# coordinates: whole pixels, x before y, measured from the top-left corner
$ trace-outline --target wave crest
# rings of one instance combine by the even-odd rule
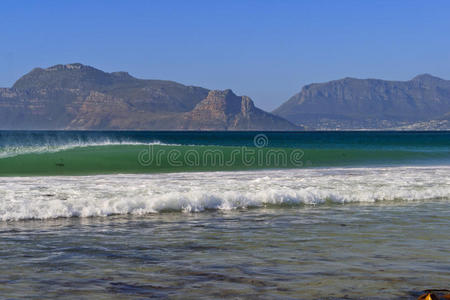
[[[324,169],[242,172],[232,173],[221,172],[207,173],[188,173],[141,175],[124,175],[64,177],[0,178],[0,220],[46,219],[64,217],[89,217],[122,214],[139,215],[169,211],[190,212],[201,212],[207,210],[233,210],[257,207],[277,207],[311,205],[319,205],[327,203],[345,204],[350,203],[369,203],[398,200],[407,201],[423,201],[433,199],[450,200],[450,166],[435,167],[362,168],[332,168]]]
[[[113,146],[124,145],[122,146],[133,145],[141,145],[148,146],[155,145],[159,145],[178,146],[175,144],[166,144],[159,141],[155,141],[147,143],[142,142],[124,141],[116,141],[107,139],[102,141],[91,141],[93,142],[76,141],[68,143],[60,144],[52,144],[38,145],[28,146],[24,145],[16,146],[8,146],[0,147],[0,159],[5,158],[13,157],[21,155],[31,154],[54,153],[62,151],[67,150],[78,148],[92,147]]]

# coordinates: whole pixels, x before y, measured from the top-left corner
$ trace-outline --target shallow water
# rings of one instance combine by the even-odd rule
[[[372,299],[414,298],[423,290],[429,288],[448,288],[450,269],[450,212],[448,201],[396,202],[387,203],[330,205],[269,209],[265,208],[231,211],[217,211],[198,213],[167,213],[138,216],[121,216],[86,218],[68,218],[39,221],[17,221],[0,223],[0,294],[15,298],[118,299],[153,297],[185,299],[190,298],[224,298],[233,297],[256,298],[314,299],[321,298]]]

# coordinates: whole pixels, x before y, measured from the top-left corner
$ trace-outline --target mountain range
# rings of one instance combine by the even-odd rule
[[[74,64],[58,65],[44,69],[38,67],[22,77],[10,88],[0,89],[0,129],[115,130],[295,130],[299,128],[283,118],[258,109],[250,98],[236,96],[231,90],[219,91],[212,91],[201,87],[187,86],[171,81],[137,79],[125,72],[107,73],[92,67],[76,63]]]
[[[323,83],[309,84],[271,113],[260,110],[248,96],[236,96],[230,89],[221,91],[186,85],[171,81],[138,79],[125,72],[108,73],[86,65],[76,63],[35,69],[22,77],[10,88],[0,88],[0,129],[79,130],[305,130],[356,130],[361,129],[388,130],[450,130],[450,81],[427,74],[420,75],[408,81],[390,81],[375,79],[364,79],[346,78]]]
[[[427,74],[422,74],[408,81],[390,81],[375,79],[362,79],[348,78],[322,83],[312,84],[304,86],[301,91],[293,96],[279,107],[273,113],[287,119],[296,124],[314,130],[355,129],[413,129],[417,130],[438,129],[450,129],[448,118],[450,111],[450,81]]]

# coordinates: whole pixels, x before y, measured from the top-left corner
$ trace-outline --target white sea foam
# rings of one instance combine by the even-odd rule
[[[44,145],[24,146],[9,146],[0,148],[0,159],[5,158],[12,157],[20,155],[28,154],[51,153],[72,149],[76,148],[89,147],[107,146],[122,145],[159,145],[178,146],[178,144],[166,144],[159,141],[155,141],[146,143],[129,141],[117,141],[105,139],[101,141],[94,141],[90,142],[82,141],[78,141],[61,144],[48,144]]]
[[[329,202],[342,204],[359,202],[364,203],[395,200],[412,201],[423,201],[431,199],[442,199],[450,202],[450,167],[446,166],[432,167],[353,168],[339,168],[263,171],[159,174],[141,175],[114,175],[67,177],[28,177],[0,178],[0,220],[44,219],[63,217],[75,217],[106,216],[114,214],[128,214],[139,215],[173,210],[183,212],[199,212],[210,209],[217,210],[230,210],[271,205],[317,205]]]

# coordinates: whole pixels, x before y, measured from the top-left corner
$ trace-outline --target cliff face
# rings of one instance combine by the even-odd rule
[[[239,97],[235,96],[220,102],[212,96],[209,90],[199,87],[187,86],[171,81],[137,79],[125,72],[108,73],[82,64],[69,64],[67,65],[57,65],[46,69],[36,68],[18,80],[11,89],[0,89],[0,129],[96,129],[100,130],[113,129],[147,130],[180,129],[262,129],[256,120],[244,118],[245,113],[237,119],[241,111],[260,111],[254,107],[253,101],[241,110],[241,100],[235,101]],[[272,116],[274,128],[295,128],[292,124],[278,117]],[[235,126],[228,125],[233,118],[237,120],[241,118],[246,121]],[[260,115],[267,115],[271,115],[261,111]],[[210,108],[210,114],[205,113]]]
[[[297,124],[301,124],[313,129],[334,129],[338,128],[347,129],[372,128],[376,129],[391,128],[417,122],[421,122],[439,118],[450,111],[450,82],[424,73],[408,81],[388,81],[372,79],[365,80],[349,78],[318,84],[313,84],[305,86],[300,93],[295,95],[273,112]]]
[[[29,89],[25,90],[15,89],[2,89],[0,92],[0,129],[61,129],[66,127],[68,123],[76,114],[85,96],[84,93],[77,90],[63,89]]]
[[[235,95],[230,89],[223,91],[210,91],[207,97],[196,106],[193,111],[185,114],[182,125],[183,129],[194,129],[198,128],[204,130],[244,130],[249,129],[272,130],[299,130],[293,124],[283,119],[263,111],[255,107],[253,101],[248,97],[244,96],[240,97]]]

